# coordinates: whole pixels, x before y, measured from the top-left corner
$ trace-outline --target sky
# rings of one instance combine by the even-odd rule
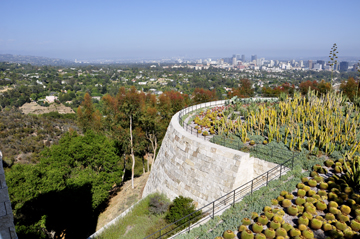
[[[338,44],[339,56],[360,57],[360,33],[359,29],[360,17],[360,0],[315,0],[277,0],[234,0],[220,1],[186,0],[180,1],[166,0],[134,0],[130,1],[112,0],[93,1],[75,0],[69,1],[39,0],[0,0],[1,11],[0,18],[0,54],[14,54],[40,56],[68,59],[113,59],[183,57],[187,58],[206,57],[229,57],[233,54],[245,54],[248,60],[253,53],[260,57],[304,57],[327,56],[334,42]]]

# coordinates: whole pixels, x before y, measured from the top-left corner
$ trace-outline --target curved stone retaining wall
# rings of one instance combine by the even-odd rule
[[[4,171],[3,169],[2,154],[0,150],[0,239],[16,239],[18,238],[15,231],[14,223],[11,205],[8,193],[8,189],[6,184]]]
[[[192,198],[197,206],[201,207],[233,190],[272,168],[276,166],[276,164],[253,158],[247,153],[235,150],[218,145],[197,137],[185,131],[179,123],[179,113],[182,112],[188,112],[190,108],[187,108],[175,114],[170,123],[146,185],[143,192],[143,198],[156,191],[164,193],[172,200],[179,195]],[[190,109],[197,109],[210,106],[210,103],[204,103]],[[212,106],[219,103],[224,103],[224,101],[212,102]]]

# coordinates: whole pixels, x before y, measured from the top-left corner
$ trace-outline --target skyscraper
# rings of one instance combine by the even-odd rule
[[[309,69],[312,69],[313,67],[313,63],[311,59],[310,61],[309,59],[308,64]]]
[[[340,62],[340,71],[347,71],[348,69],[349,63],[345,61],[341,61],[343,62]]]
[[[322,65],[322,69],[324,69],[325,65],[325,61],[321,60],[317,60],[317,64],[318,63]]]
[[[245,62],[245,55],[242,55],[241,57],[241,61],[244,62]]]
[[[255,60],[256,62],[257,60],[257,55],[252,55],[251,58],[251,62]]]
[[[238,53],[236,56],[236,60],[241,60],[240,55]]]

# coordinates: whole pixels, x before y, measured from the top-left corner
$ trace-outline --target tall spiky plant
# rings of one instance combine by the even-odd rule
[[[333,46],[330,51],[329,55],[330,61],[327,62],[330,64],[331,68],[331,79],[333,82],[333,76],[334,66],[338,64],[337,57],[338,59],[337,55],[338,53],[337,48],[337,44],[335,43],[334,42]]]

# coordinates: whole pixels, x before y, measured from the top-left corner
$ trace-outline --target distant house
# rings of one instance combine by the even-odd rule
[[[54,101],[58,99],[58,97],[54,96],[46,96],[46,97],[45,101],[49,103],[53,103]]]
[[[139,85],[146,85],[148,83],[146,82],[138,82]]]
[[[92,96],[92,99],[95,99],[99,101],[101,100],[101,96]]]

